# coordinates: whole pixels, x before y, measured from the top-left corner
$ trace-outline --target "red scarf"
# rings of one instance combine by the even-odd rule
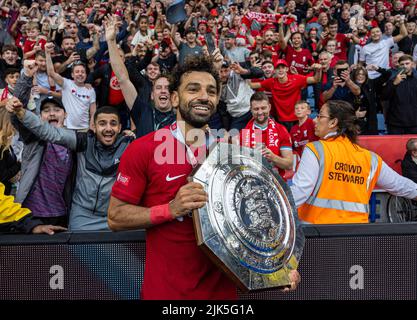
[[[8,99],[8,97],[9,91],[8,86],[6,86],[3,91],[1,96],[0,101],[4,101],[4,100]]]
[[[288,17],[288,15],[275,14],[271,14],[254,12],[248,12],[242,19],[242,24],[246,25],[247,28],[250,29],[252,24],[252,20],[256,20],[261,24],[274,23],[278,23],[278,22],[282,16],[283,19],[283,23],[286,25],[290,25],[294,22],[296,22],[294,18],[290,17]]]

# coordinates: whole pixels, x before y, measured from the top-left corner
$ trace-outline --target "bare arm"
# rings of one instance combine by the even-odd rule
[[[397,35],[393,37],[393,41],[396,43],[397,43],[407,36],[408,34],[407,30],[405,26],[404,20],[402,19],[401,18],[400,25],[400,34]]]
[[[307,80],[307,84],[313,84],[317,83],[321,81],[322,73],[322,66],[319,64],[314,64],[311,66],[315,71],[314,76],[312,77],[308,77]]]
[[[334,85],[328,90],[323,92],[323,99],[324,101],[328,101],[332,97],[335,92],[337,88],[337,87],[338,86]]]
[[[284,34],[282,18],[281,19],[279,26],[279,44],[282,50],[285,50],[287,46],[287,40]]]
[[[111,196],[108,211],[108,224],[110,229],[114,231],[118,231],[140,229],[145,229],[152,226],[150,218],[150,208],[142,207],[130,204]]]
[[[173,41],[177,48],[179,47],[181,43],[180,38],[179,40],[176,34],[178,29],[178,26],[175,24],[173,24],[171,30],[171,36]]]
[[[353,95],[357,96],[361,94],[360,93],[361,91],[359,86],[355,84],[352,80],[351,81],[350,79],[346,81],[346,85],[350,90],[353,94]]]
[[[151,227],[152,225],[151,217],[152,213],[152,208],[148,208],[130,204],[120,200],[112,196],[110,200],[108,212],[108,223],[111,230],[116,231],[138,229]],[[192,210],[200,208],[204,206],[208,200],[207,194],[205,192],[202,185],[194,182],[190,182],[179,189],[174,199],[167,204],[166,205],[172,220],[187,214]]]
[[[274,164],[276,166],[284,170],[288,170],[292,169],[293,165],[293,155],[292,150],[280,150],[281,156],[274,154],[270,150],[271,156],[270,154],[271,159],[270,159]],[[266,155],[267,160],[269,156]]]
[[[249,82],[249,86],[253,89],[255,89],[253,90],[259,89],[261,88],[261,84],[258,82]]]
[[[91,102],[89,111],[90,117],[90,129],[93,130],[93,128],[94,120],[93,122],[95,111],[96,113],[97,105],[96,107],[96,102],[93,103],[92,104]]]
[[[95,31],[92,35],[93,41],[93,46],[87,50],[86,54],[87,60],[91,59],[100,49],[99,38],[96,32]]]
[[[120,56],[116,41],[117,28],[115,18],[107,18],[105,22],[106,36],[106,40],[108,44],[109,55],[111,63],[112,68],[117,78],[125,100],[126,104],[130,110],[132,109],[138,94],[136,89],[132,83],[129,78],[128,72],[125,65]]]
[[[185,24],[184,29],[186,30],[192,26],[193,21],[196,16],[195,13],[192,13],[187,20]]]
[[[342,80],[344,80],[346,85],[355,96],[361,95],[360,94],[360,87],[353,82],[350,77],[350,72],[346,70],[347,71],[343,71],[341,75]]]
[[[64,83],[64,79],[61,75],[56,72],[55,71],[52,61],[51,55],[51,51],[53,51],[54,45],[53,43],[47,43],[45,46],[46,61],[47,69],[47,73],[58,85],[62,87]]]

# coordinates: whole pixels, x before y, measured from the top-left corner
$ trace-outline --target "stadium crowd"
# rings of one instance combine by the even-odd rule
[[[30,210],[32,217],[45,225],[68,226],[71,231],[108,230],[107,212],[114,182],[126,185],[128,178],[118,175],[118,162],[131,142],[175,123],[178,110],[173,104],[173,82],[177,68],[186,66],[191,57],[206,56],[213,62],[221,82],[217,110],[211,117],[206,129],[220,138],[251,147],[258,148],[285,179],[285,171],[294,168],[306,143],[317,140],[313,118],[328,101],[346,101],[353,107],[361,134],[417,134],[417,57],[416,0],[273,0],[187,0],[183,1],[157,0],[79,0],[0,0],[0,181],[4,186],[4,195],[15,195],[15,201]],[[0,219],[8,231],[16,229],[16,217],[9,215]],[[262,132],[260,140],[254,139],[256,129]],[[205,111],[203,106],[197,107],[202,115]],[[19,229],[29,233],[33,229]],[[17,214],[20,218],[29,212]]]

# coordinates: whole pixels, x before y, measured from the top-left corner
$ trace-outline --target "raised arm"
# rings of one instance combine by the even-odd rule
[[[285,35],[284,34],[283,21],[282,17],[279,22],[279,44],[281,48],[281,50],[285,50],[287,46],[288,41]]]
[[[136,89],[132,83],[129,78],[128,72],[124,63],[120,55],[116,42],[116,36],[117,30],[116,19],[110,15],[105,18],[104,23],[106,35],[106,39],[108,46],[110,59],[112,68],[117,78],[125,100],[126,104],[131,110],[138,94]]]
[[[100,49],[99,37],[98,36],[98,31],[95,26],[93,26],[90,28],[90,32],[93,39],[93,46],[87,50],[86,54],[87,60],[91,59]]]
[[[395,43],[397,43],[407,36],[408,34],[403,17],[400,17],[400,33],[392,38]]]
[[[171,37],[175,44],[178,49],[179,45],[180,47],[181,41],[177,36],[177,34],[178,26],[175,24],[173,24],[171,30]]]
[[[314,68],[314,76],[312,77],[308,77],[307,79],[307,83],[310,84],[308,85],[317,83],[321,81],[322,73],[322,65],[320,64],[314,64],[311,66],[313,70]]]
[[[47,43],[45,46],[46,63],[47,67],[47,72],[50,77],[60,86],[62,87],[64,83],[64,79],[61,75],[56,72],[55,71],[51,56],[52,51],[53,52],[55,44],[51,43]]]
[[[77,143],[77,139],[76,132],[68,129],[55,127],[51,125],[47,122],[42,121],[39,117],[30,111],[23,108],[23,105],[18,98],[13,97],[13,98],[9,100],[6,106],[8,111],[15,114],[20,122],[29,130],[36,135],[39,139],[53,143],[62,145],[67,147],[72,150],[76,150]]]

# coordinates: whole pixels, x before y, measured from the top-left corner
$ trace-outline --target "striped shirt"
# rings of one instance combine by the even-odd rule
[[[22,206],[29,208],[35,217],[42,217],[46,218],[62,216],[67,214],[67,210],[63,194],[67,179],[70,174],[72,166],[72,162],[71,151],[65,147],[56,144],[48,143],[45,151],[44,158],[40,167],[38,176],[29,194],[25,200]]]

